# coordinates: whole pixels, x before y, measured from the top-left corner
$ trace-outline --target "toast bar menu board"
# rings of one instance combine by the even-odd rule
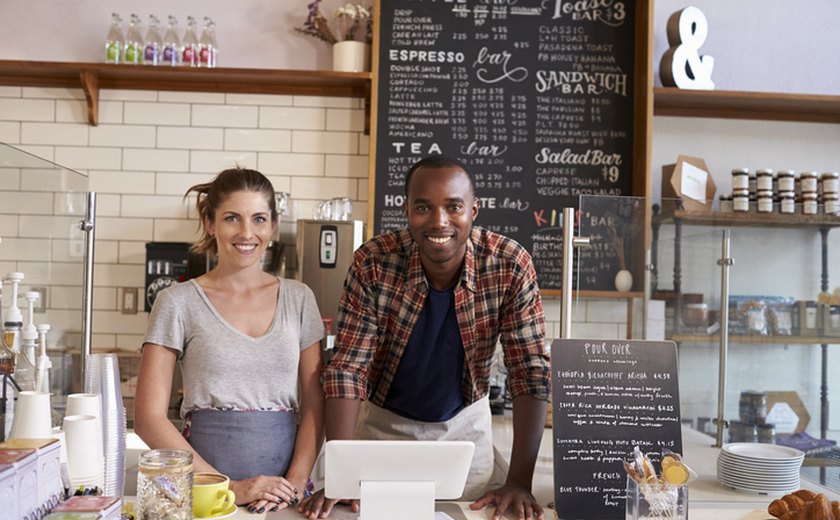
[[[676,344],[668,341],[593,340],[554,340],[551,350],[554,460],[555,510],[560,518],[599,519],[624,517],[626,474],[622,461],[630,461],[635,445],[650,457],[658,469],[662,447],[682,454],[677,368]]]
[[[579,195],[632,195],[634,88],[634,3],[621,0],[595,1],[559,0],[392,0],[376,3],[378,66],[374,74],[375,142],[373,225],[375,233],[404,227],[404,178],[411,163],[437,152],[462,160],[473,175],[481,206],[476,224],[511,237],[531,251],[542,289],[561,288],[562,207],[577,207]],[[619,269],[614,261],[598,264],[610,276],[594,277],[602,286],[583,286],[579,288],[613,290],[612,279]]]

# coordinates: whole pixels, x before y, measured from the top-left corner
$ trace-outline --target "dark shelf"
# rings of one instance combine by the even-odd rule
[[[760,213],[722,212],[718,211],[704,212],[680,210],[676,210],[672,212],[656,216],[654,220],[658,222],[668,222],[678,218],[685,225],[702,225],[726,227],[782,227],[795,228],[812,227],[816,228],[827,227],[840,227],[840,215],[819,214],[815,215],[768,213]]]

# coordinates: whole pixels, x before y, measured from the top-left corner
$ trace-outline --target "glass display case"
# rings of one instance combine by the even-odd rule
[[[840,263],[830,261],[840,242],[840,215],[803,215],[800,206],[793,215],[681,210],[678,201],[647,201],[640,198],[581,196],[578,235],[607,244],[596,251],[607,258],[621,253],[607,228],[618,200],[645,210],[627,214],[617,227],[629,231],[623,240],[625,263],[633,276],[633,289],[643,291],[646,297],[632,306],[646,318],[627,335],[639,339],[671,339],[677,343],[681,415],[685,423],[715,436],[717,428],[713,419],[720,416],[725,422],[722,442],[743,441],[788,442],[780,436],[796,434],[831,451],[831,440],[840,437],[840,425],[831,415],[831,396],[840,394],[837,373],[840,338],[840,290]],[[616,271],[616,262],[602,262],[596,255],[579,253],[575,282],[578,287],[584,273],[606,268]],[[818,448],[812,451],[813,464],[806,463],[803,472],[814,466],[825,472]]]
[[[36,325],[49,324],[46,341],[51,362],[50,387],[54,409],[63,410],[66,394],[81,390],[80,354],[84,345],[89,345],[90,269],[92,262],[92,195],[88,190],[88,179],[86,175],[61,166],[20,149],[0,143],[0,277],[6,278],[7,273],[23,273],[23,279],[19,283],[17,303],[12,301],[12,285],[4,281],[2,288],[2,322],[12,319],[15,305],[20,309],[24,325],[31,321]],[[37,293],[37,300],[32,295],[34,312],[30,318],[25,293]]]

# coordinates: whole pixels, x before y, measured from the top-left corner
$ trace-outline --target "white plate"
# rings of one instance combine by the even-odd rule
[[[732,485],[721,482],[718,482],[723,486],[741,492],[752,494],[764,495],[774,497],[779,497],[797,490],[799,487],[795,487],[781,491],[770,491],[759,489],[753,489],[753,488],[736,485]]]
[[[775,483],[768,483],[753,481],[748,479],[744,479],[718,474],[717,477],[718,481],[729,485],[746,487],[753,489],[771,491],[787,490],[793,488],[793,490],[797,490],[800,483],[800,479],[795,479],[790,481]]]
[[[738,463],[733,463],[722,460],[718,460],[717,465],[718,468],[726,468],[733,471],[742,472],[749,474],[754,474],[770,476],[782,476],[792,474],[798,475],[800,467],[798,464],[789,467],[777,468],[766,468],[757,466]]]
[[[723,451],[736,456],[740,458],[775,461],[779,461],[804,458],[804,454],[802,451],[789,447],[771,444],[742,442],[744,443],[733,443],[725,444],[722,448]]]
[[[803,459],[801,458],[795,458],[774,460],[762,459],[754,459],[735,456],[722,452],[718,459],[728,462],[765,468],[774,468],[797,467],[802,463]]]

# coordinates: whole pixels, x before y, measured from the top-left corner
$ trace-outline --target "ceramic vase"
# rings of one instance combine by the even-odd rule
[[[622,269],[616,274],[615,279],[615,286],[617,291],[622,292],[627,292],[631,290],[633,283],[633,278],[631,272],[625,269]]]
[[[358,41],[341,41],[333,44],[333,70],[345,72],[364,72],[369,70],[369,49],[366,43]]]

